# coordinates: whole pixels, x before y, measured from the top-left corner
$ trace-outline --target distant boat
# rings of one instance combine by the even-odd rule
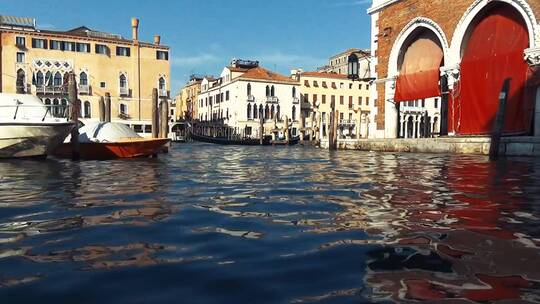
[[[250,146],[261,145],[260,139],[252,138],[245,138],[235,139],[223,137],[217,137],[207,136],[192,134],[191,138],[196,141],[215,144],[226,145],[243,145]],[[271,136],[266,136],[263,140],[263,145],[271,145]]]
[[[44,105],[40,99],[35,96],[27,94],[8,94],[0,93],[0,158],[43,157],[45,157],[60,145],[73,128],[75,124],[64,119],[53,117],[48,107]]]
[[[128,126],[124,124],[111,122],[112,123],[99,122],[101,123],[90,123],[84,126],[79,129],[80,158],[86,160],[104,160],[124,158],[134,158],[147,157],[157,155],[160,151],[171,140],[164,138],[156,139],[144,138],[137,134]],[[54,155],[58,157],[68,158],[72,156],[72,147],[68,140],[55,151]]]

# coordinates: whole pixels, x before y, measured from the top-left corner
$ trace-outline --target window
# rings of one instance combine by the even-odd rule
[[[340,105],[343,105],[344,103],[344,96],[340,96]]]
[[[76,46],[76,50],[77,52],[90,53],[90,44],[86,43],[77,43]]]
[[[270,88],[267,84],[266,89],[266,96],[269,97],[270,95]]]
[[[127,79],[125,75],[123,74],[121,74],[119,78],[119,83],[121,88],[127,88]]]
[[[292,120],[295,121],[296,119],[296,106],[293,106],[292,109]]]
[[[315,104],[317,102],[318,98],[317,94],[313,94],[313,103]]]
[[[369,84],[366,84],[366,90],[369,90]]]
[[[169,53],[166,51],[158,51],[160,50],[156,51],[156,59],[159,60],[169,60]]]
[[[358,105],[361,106],[362,104],[362,97],[360,97],[362,96],[358,97]]]
[[[159,90],[166,90],[166,83],[164,78],[162,77],[160,77],[158,82]]]
[[[247,136],[251,136],[252,134],[252,127],[246,126],[245,131],[245,135]]]
[[[25,73],[23,69],[19,69],[17,72],[16,83],[16,91],[18,94],[22,94],[25,93],[26,89],[26,80]]]
[[[34,48],[47,49],[47,40],[43,39],[39,39],[33,38],[32,41],[32,47]]]
[[[349,96],[349,109],[352,109],[353,107],[353,97],[351,96]]]
[[[280,106],[278,103],[276,111],[276,116],[279,121],[280,119]]]
[[[100,88],[106,88],[106,83],[104,82],[100,82]]]
[[[344,85],[344,83],[340,83],[340,89],[343,89]]]
[[[84,104],[84,118],[91,118],[91,105],[89,101],[85,101]]]
[[[56,72],[54,76],[53,83],[54,86],[61,86],[62,84],[62,75],[58,72]]]
[[[25,53],[23,52],[17,52],[16,57],[16,62],[19,63],[24,63],[25,61]]]
[[[23,37],[17,36],[16,39],[16,46],[21,47],[25,47],[26,45],[25,41],[25,37]]]
[[[275,88],[272,84],[271,91],[271,96],[275,96]]]
[[[66,41],[62,42],[62,50],[67,51],[75,51],[75,43],[73,42],[64,42]]]
[[[344,119],[344,113],[339,113],[340,115],[339,114],[339,119],[342,120]]]
[[[87,86],[88,84],[88,77],[86,73],[85,72],[81,72],[79,76],[79,85],[83,86]]]
[[[292,97],[295,98],[296,98],[296,87],[293,87],[292,90]]]
[[[120,106],[120,114],[126,116],[128,115],[128,108],[126,104],[121,103]]]
[[[251,85],[252,84],[248,83],[247,88],[247,95],[250,96],[252,95],[251,92],[252,94],[251,89],[252,91]]]
[[[109,53],[109,49],[106,45],[96,44],[95,46],[95,50],[96,54],[103,54],[108,55]]]
[[[314,87],[319,87],[318,82],[319,81],[314,81],[313,84]]]
[[[253,110],[253,119],[257,119],[258,117],[257,112],[258,114],[258,110],[257,105],[254,105]]]
[[[326,104],[326,95],[322,95],[322,104]]]
[[[128,47],[116,47],[116,55],[119,56],[123,56],[130,57],[130,48]]]
[[[227,102],[230,98],[230,94],[229,91],[226,91],[225,98]]]
[[[366,106],[369,106],[369,97],[366,97]]]
[[[53,50],[62,50],[62,43],[61,41],[51,40],[50,43],[50,49]]]
[[[248,104],[247,107],[247,119],[250,120],[252,119],[251,114],[252,116],[252,109],[251,104]]]
[[[327,84],[325,80],[324,82],[323,80],[322,85],[323,88],[327,88]]]
[[[438,104],[439,100],[440,99],[436,98],[434,100],[434,106],[437,110],[438,107]]]
[[[44,76],[42,72],[41,71],[38,71],[37,75],[36,73],[36,81],[35,85],[38,86],[43,86],[44,84]]]
[[[425,107],[425,99],[422,99],[421,102],[421,107]]]

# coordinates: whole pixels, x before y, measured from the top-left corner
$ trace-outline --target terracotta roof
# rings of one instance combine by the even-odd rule
[[[245,72],[249,70],[250,69],[237,67],[228,66],[227,69],[228,69],[232,72]]]
[[[266,80],[279,82],[298,83],[298,82],[290,78],[280,74],[273,72],[272,72],[261,67],[258,67],[250,69],[246,72],[237,78],[246,79]]]
[[[305,72],[299,75],[302,77],[311,77],[324,78],[328,78],[339,79],[348,80],[348,79],[347,75],[338,74],[334,73],[314,72]]]

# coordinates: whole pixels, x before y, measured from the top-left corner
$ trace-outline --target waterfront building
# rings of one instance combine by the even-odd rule
[[[247,137],[258,138],[263,131],[265,135],[275,135],[280,138],[284,138],[283,129],[288,124],[291,136],[299,136],[300,118],[300,98],[299,83],[295,80],[271,71],[259,66],[259,62],[255,61],[233,60],[229,66],[225,67],[218,78],[206,76],[201,83],[201,90],[199,97],[197,115],[198,120],[204,122],[222,122],[230,127],[235,128]],[[264,123],[261,131],[261,119]]]
[[[175,120],[187,120],[198,117],[197,106],[198,97],[201,89],[201,84],[203,80],[203,77],[192,75],[190,79],[186,85],[181,89],[180,93],[176,96],[174,100],[175,116]]]
[[[324,73],[332,73],[344,75],[347,75],[348,71],[348,64],[349,56],[353,55],[353,54],[357,56],[359,63],[359,78],[364,79],[370,78],[371,70],[371,55],[370,50],[363,50],[355,48],[352,48],[331,57],[330,58],[327,65],[318,68],[317,71]]]
[[[372,33],[371,44],[373,75],[376,79],[370,98],[376,102],[376,129],[373,135],[379,138],[405,137],[418,134],[422,122],[421,115],[410,115],[412,102],[418,110],[432,112],[431,123],[437,119],[440,123],[432,128],[432,133],[439,133],[443,135],[468,136],[488,135],[493,132],[495,119],[499,106],[499,98],[504,79],[512,78],[506,108],[506,117],[503,130],[506,135],[540,135],[540,2],[535,0],[465,0],[447,1],[442,6],[439,2],[416,0],[374,0],[369,11],[372,21]],[[419,101],[426,104],[427,109],[416,107]]]
[[[141,42],[138,37],[139,19],[132,18],[132,39],[123,38],[119,35],[96,31],[84,26],[65,31],[38,29],[35,19],[27,18],[0,16],[0,92],[35,94],[50,108],[54,115],[63,115],[67,105],[67,75],[72,72],[76,75],[78,86],[78,97],[81,102],[81,115],[83,119],[99,120],[99,100],[108,92],[111,96],[111,112],[112,120],[130,124],[139,134],[149,130],[151,118],[151,100],[153,88],[157,88],[160,97],[169,99],[170,68],[169,57],[169,47],[162,45],[160,36],[155,35],[153,43]]]
[[[345,75],[333,73],[311,72],[304,72],[297,70],[292,70],[293,78],[299,81],[302,100],[302,110],[301,129],[303,133],[303,139],[308,140],[314,140],[319,139],[324,140],[328,138],[329,122],[329,117],[333,103],[338,114],[337,119],[338,126],[337,137],[340,139],[351,139],[368,138],[370,126],[373,127],[370,118],[373,107],[373,103],[370,99],[370,81],[352,81]]]

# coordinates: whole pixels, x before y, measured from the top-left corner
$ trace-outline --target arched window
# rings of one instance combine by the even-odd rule
[[[271,91],[271,95],[270,96],[274,97],[275,95],[275,88],[272,84]]]
[[[264,111],[262,103],[259,107],[259,119],[263,119],[264,117]]]
[[[20,69],[17,71],[16,86],[16,92],[19,94],[25,93],[25,74],[24,70]]]
[[[253,119],[258,119],[258,114],[257,116],[258,109],[257,105],[254,105],[253,110]]]
[[[68,104],[66,99],[62,99],[61,102],[61,104],[59,116],[62,117],[66,117],[67,109]],[[79,110],[80,112],[80,109]]]
[[[159,89],[161,90],[165,90],[166,88],[166,83],[164,78],[162,77],[160,77],[159,80]]]
[[[44,76],[42,72],[40,71],[38,71],[36,75],[36,86],[43,86],[44,84]]]
[[[295,121],[296,119],[296,106],[293,106],[292,109],[292,120]]]
[[[280,120],[280,105],[277,105],[276,115],[278,120]]]
[[[82,86],[87,86],[88,84],[88,77],[86,73],[85,72],[81,72],[79,78],[79,84]]]
[[[292,90],[292,97],[295,98],[296,98],[296,87],[293,87]]]
[[[45,75],[45,86],[50,86],[48,87],[52,86],[53,81],[53,77],[51,72],[49,70]]]
[[[275,115],[275,108],[273,104],[271,107],[271,119],[274,119]]]
[[[54,76],[53,83],[54,86],[59,87],[57,86],[62,86],[62,75],[58,72],[56,72]]]
[[[59,101],[58,99],[54,99],[52,103],[53,104],[52,108],[52,112],[53,116],[58,117],[60,112],[59,105]]]
[[[84,104],[84,118],[91,118],[91,105],[89,101],[85,101]]]
[[[252,94],[251,95],[252,91],[252,88],[250,83],[248,83],[247,88],[247,96],[251,96]]]
[[[120,88],[127,88],[127,77],[123,74],[121,74],[119,78],[119,82]]]
[[[264,119],[267,120],[269,119],[270,114],[270,110],[268,105],[266,105],[265,110]]]
[[[247,107],[247,118],[248,120],[251,119],[252,109],[251,104],[248,104]]]
[[[271,96],[270,93],[270,88],[267,84],[266,89],[266,96],[268,96],[266,97]]]
[[[52,113],[51,104],[51,103],[50,99],[46,98],[48,99],[45,99],[44,103],[47,108],[48,109],[50,113]]]

